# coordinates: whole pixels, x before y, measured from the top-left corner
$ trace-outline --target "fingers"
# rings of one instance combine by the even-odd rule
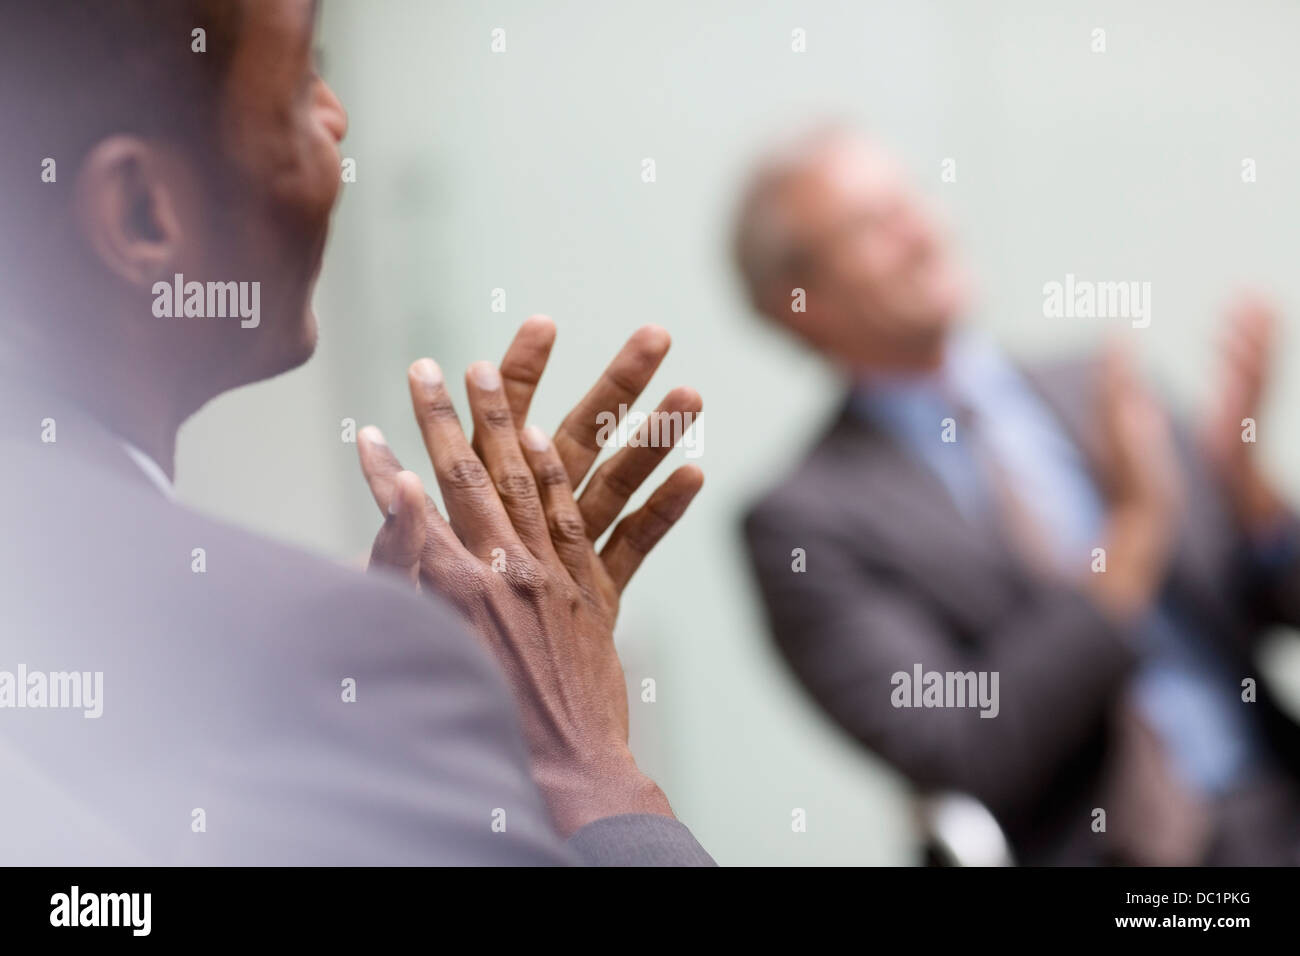
[[[553,554],[553,549],[546,519],[532,472],[521,451],[514,418],[505,393],[502,376],[490,362],[475,362],[466,373],[466,385],[481,459],[489,474],[496,493],[518,537],[533,554],[543,558]]]
[[[598,381],[562,423],[556,434],[554,443],[572,487],[578,487],[599,454],[602,439],[608,436],[608,428],[622,419],[624,407],[631,405],[644,389],[667,353],[672,340],[665,329],[648,324],[635,332],[611,362]]]
[[[1131,399],[1122,406],[1119,412],[1119,427],[1128,448],[1138,451],[1144,449],[1151,449],[1155,443],[1162,441],[1167,425],[1163,411],[1150,395],[1142,391],[1135,391]]]
[[[703,472],[695,465],[684,465],[676,470],[650,497],[642,507],[618,523],[600,557],[620,594],[645,557],[682,516],[703,484]]]
[[[1272,334],[1276,324],[1276,311],[1271,301],[1258,293],[1246,291],[1237,294],[1228,310],[1229,323],[1243,334],[1253,336],[1266,337]]]
[[[585,532],[585,525],[572,493],[566,470],[555,446],[539,428],[529,425],[520,434],[525,457],[535,479],[545,513],[548,530],[554,550],[575,581],[584,585],[592,579],[594,554]]]
[[[1230,311],[1224,335],[1220,339],[1221,346],[1230,359],[1247,358],[1257,360],[1265,358],[1272,345],[1274,325],[1272,314],[1261,306],[1247,302],[1238,304]]]
[[[1117,391],[1122,394],[1127,394],[1138,387],[1138,378],[1130,356],[1125,346],[1117,338],[1111,338],[1104,346],[1102,357],[1102,367],[1104,394],[1110,398],[1114,398]]]
[[[1102,398],[1106,412],[1102,422],[1110,433],[1112,440],[1117,442],[1125,449],[1132,449],[1135,436],[1153,429],[1161,414],[1161,410],[1145,386],[1128,353],[1117,342],[1111,341],[1103,356]]]
[[[358,445],[362,469],[373,496],[382,514],[389,516],[399,474],[410,474],[421,491],[422,499],[418,510],[424,515],[425,524],[424,543],[424,564],[426,573],[431,573],[439,562],[455,558],[467,560],[472,558],[439,513],[436,505],[423,489],[418,477],[412,473],[403,471],[401,464],[389,447],[379,429],[373,426],[368,426],[360,430]]]
[[[1265,356],[1273,346],[1277,324],[1277,316],[1274,308],[1269,301],[1255,294],[1244,293],[1238,295],[1228,309],[1221,344],[1234,352]]]
[[[387,568],[395,571],[414,585],[418,582],[426,536],[426,497],[419,477],[409,471],[398,471],[393,478],[387,517],[373,544],[370,562],[370,568]]]
[[[1229,378],[1237,378],[1251,412],[1262,399],[1268,373],[1268,368],[1276,337],[1276,314],[1271,304],[1260,296],[1252,294],[1241,294],[1229,309],[1224,334],[1220,337],[1221,357]]]
[[[1244,426],[1246,419],[1259,414],[1267,387],[1271,360],[1275,345],[1277,321],[1275,308],[1268,300],[1252,292],[1238,293],[1228,307],[1218,340],[1219,378],[1212,403],[1205,416],[1201,437],[1204,450],[1221,464],[1244,460],[1248,449],[1240,442],[1238,430]]]
[[[556,325],[548,315],[532,315],[523,323],[505,354],[500,366],[507,401],[513,416],[515,429],[521,429],[526,425],[529,408],[538,383],[546,366],[556,335]],[[478,448],[476,431],[474,447]]]
[[[365,426],[358,434],[358,449],[363,473],[375,501],[381,512],[387,512],[391,498],[394,480],[397,474],[403,470],[400,463],[387,444],[382,432],[376,426]]]
[[[465,437],[439,368],[430,358],[417,360],[409,369],[408,380],[415,414],[442,493],[451,527],[467,549],[482,560],[488,560],[494,548],[506,547],[519,541],[493,486],[491,477]]]
[[[629,443],[595,471],[580,497],[578,504],[586,526],[587,537],[593,541],[600,537],[625,507],[629,499],[675,445],[702,409],[702,399],[693,389],[682,387],[671,391],[643,424]]]

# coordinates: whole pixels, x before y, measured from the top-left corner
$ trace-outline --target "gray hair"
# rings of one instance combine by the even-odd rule
[[[805,173],[813,161],[823,153],[828,145],[860,137],[859,133],[849,125],[837,123],[823,123],[780,142],[766,151],[752,171],[741,194],[735,215],[732,238],[734,259],[751,301],[760,311],[766,311],[765,301],[771,282],[790,269],[796,252],[781,195],[784,188],[799,175]]]

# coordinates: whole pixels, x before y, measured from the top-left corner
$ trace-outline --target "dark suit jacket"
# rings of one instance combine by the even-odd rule
[[[0,440],[0,525],[4,536],[0,575],[0,671],[103,672],[103,712],[96,720],[74,710],[0,708],[0,860],[10,864],[711,864],[683,824],[663,816],[631,815],[600,820],[564,841],[556,833],[531,776],[513,702],[498,668],[449,608],[385,578],[366,575],[251,536],[168,502],[109,435],[88,417],[50,397],[5,393]],[[57,441],[43,444],[41,421],[54,419]],[[202,547],[207,570],[195,573],[193,553]],[[344,702],[344,680],[355,681],[355,702]]]
[[[966,522],[937,476],[884,433],[846,407],[806,460],[748,513],[744,530],[777,645],[803,684],[835,720],[923,789],[958,789],[980,798],[999,818],[1022,862],[1089,862],[1106,860],[1115,848],[1090,828],[1092,807],[1107,808],[1112,822],[1141,827],[1152,801],[1115,806],[1108,785],[1117,769],[1109,731],[1119,696],[1135,663],[1134,642],[1080,592],[1029,572],[1003,534]],[[1245,655],[1263,620],[1300,621],[1300,567],[1293,563],[1267,576],[1253,569],[1218,490],[1188,454],[1189,506],[1168,584],[1240,663],[1240,676],[1254,676]],[[1001,711],[993,720],[961,708],[907,709],[891,706],[891,675],[920,663],[928,671],[999,671]],[[1069,362],[1029,370],[1030,377],[1067,430],[1090,456],[1089,411],[1095,407],[1090,362]],[[1264,690],[1257,705],[1277,755],[1292,767],[1297,759],[1295,728],[1277,713]],[[806,572],[792,572],[792,549],[806,550]]]

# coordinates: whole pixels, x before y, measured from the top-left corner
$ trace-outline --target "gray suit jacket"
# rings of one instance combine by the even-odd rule
[[[1133,768],[1119,766],[1111,731],[1119,697],[1136,662],[1132,642],[1080,592],[1029,572],[1003,532],[967,522],[937,477],[885,434],[845,408],[805,461],[752,509],[744,522],[748,545],[778,647],[809,692],[836,721],[924,790],[953,789],[972,793],[997,815],[1022,862],[1099,862],[1123,857],[1106,835],[1091,832],[1091,808],[1107,807],[1114,831],[1140,832],[1161,809],[1139,780],[1115,781]],[[1300,568],[1294,562],[1266,576],[1252,568],[1218,490],[1188,454],[1189,506],[1168,585],[1240,662],[1242,676],[1257,674],[1244,658],[1263,620],[1300,621]],[[891,706],[891,674],[912,672],[918,662],[928,671],[997,671],[1000,675],[1000,713],[992,720],[962,708],[907,709]],[[1030,369],[1031,380],[1097,467],[1089,432],[1089,411],[1095,407],[1090,362],[1068,362]],[[1264,689],[1258,708],[1279,761],[1293,769],[1298,760],[1295,726],[1277,713]],[[795,547],[806,552],[806,572],[791,571]]]
[[[102,715],[87,718],[86,707],[0,707],[0,861],[9,864],[711,864],[684,825],[663,816],[631,815],[600,820],[564,841],[556,833],[531,776],[512,698],[495,664],[448,607],[385,579],[349,570],[232,529],[165,500],[112,437],[77,410],[29,392],[6,394],[0,437],[0,527],[5,535],[0,570],[0,672],[102,674]],[[54,419],[56,442],[42,443],[42,419]],[[73,702],[66,677],[60,681],[62,703]]]

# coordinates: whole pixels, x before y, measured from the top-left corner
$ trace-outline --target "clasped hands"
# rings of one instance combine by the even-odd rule
[[[435,590],[457,607],[502,666],[519,709],[534,776],[560,832],[566,836],[595,819],[625,813],[673,814],[661,790],[638,769],[629,750],[626,685],[612,637],[621,593],[647,554],[676,523],[702,485],[703,473],[694,465],[680,466],[634,511],[615,523],[631,498],[671,448],[631,441],[594,471],[579,496],[574,495],[598,457],[601,414],[632,405],[669,351],[669,335],[651,325],[637,330],[551,438],[527,421],[527,413],[556,336],[552,320],[536,315],[523,324],[498,367],[478,361],[465,374],[474,437],[467,441],[438,365],[428,358],[413,363],[408,374],[412,404],[448,513],[443,517],[415,474],[404,469],[375,427],[362,429],[359,444],[362,471],[385,519],[372,548],[371,567],[399,573],[414,586]],[[664,398],[655,412],[697,414],[703,405],[695,390],[677,387]],[[599,553],[594,544],[613,524],[613,531]]]
[[[1122,352],[1112,347],[1102,364],[1099,397],[1100,452],[1108,464],[1105,476],[1108,517],[1105,537],[1110,573],[1085,575],[1085,588],[1102,605],[1124,620],[1136,620],[1146,613],[1163,586],[1186,493],[1182,468],[1167,418]],[[1260,295],[1240,293],[1227,310],[1218,344],[1219,371],[1209,407],[1202,412],[1198,449],[1247,541],[1264,540],[1289,520],[1290,513],[1282,495],[1265,475],[1256,450],[1255,433],[1268,382],[1270,361],[1276,348],[1278,319],[1274,307]]]

